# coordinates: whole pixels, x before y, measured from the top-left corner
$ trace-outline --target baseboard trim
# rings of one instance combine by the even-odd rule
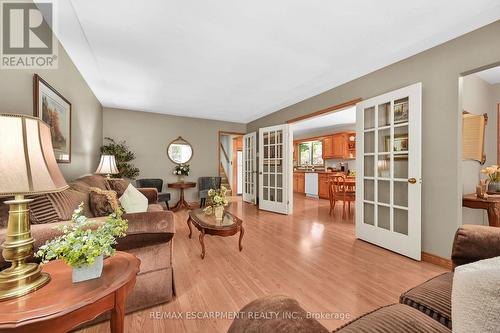
[[[447,269],[452,270],[452,263],[450,259],[446,259],[439,256],[424,252],[422,252],[421,255],[421,260]]]

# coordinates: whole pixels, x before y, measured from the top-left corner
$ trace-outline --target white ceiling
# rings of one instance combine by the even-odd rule
[[[319,116],[313,118],[309,118],[305,120],[292,124],[293,136],[299,136],[313,131],[317,132],[326,129],[333,129],[337,127],[343,127],[347,125],[355,124],[356,120],[356,107],[350,107],[343,110],[338,111]]]
[[[480,78],[487,82],[491,84],[495,84],[500,83],[500,66],[476,73]]]
[[[246,123],[361,76],[490,23],[500,18],[500,0],[421,0],[417,1],[381,0],[334,1],[330,0],[223,0],[205,1],[185,0],[181,1],[165,0],[70,0],[58,2],[58,36],[72,59],[103,106]]]

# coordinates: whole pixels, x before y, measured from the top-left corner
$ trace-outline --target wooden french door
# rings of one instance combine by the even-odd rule
[[[421,82],[357,103],[357,125],[356,232],[358,238],[412,258],[418,261],[421,257],[421,95]]]
[[[292,166],[293,146],[292,137],[288,124],[269,127],[259,129],[259,209],[285,214],[291,214],[293,211],[293,183]]]
[[[257,185],[256,172],[257,174],[256,163],[256,133],[252,132],[243,136],[243,201],[255,204],[256,203]]]

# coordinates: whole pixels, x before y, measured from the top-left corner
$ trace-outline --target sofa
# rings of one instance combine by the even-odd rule
[[[338,328],[333,332],[344,333],[377,333],[381,332],[402,333],[451,333],[452,324],[451,311],[451,297],[453,277],[453,271],[437,276],[409,290],[401,295],[398,304],[387,305],[365,314]],[[286,296],[270,296],[255,300],[240,310],[241,315],[237,317],[229,328],[228,333],[307,332],[330,332],[317,321],[307,316],[307,312],[300,306],[298,302]],[[500,228],[474,225],[465,225],[456,232],[452,250],[452,258],[453,270],[460,265],[471,263],[480,260],[500,256]],[[257,320],[250,315],[252,313],[278,313],[281,314],[269,320]],[[294,319],[287,319],[287,314],[295,314]]]
[[[172,260],[173,250],[173,237],[175,233],[174,216],[172,212],[166,211],[157,201],[157,190],[152,188],[143,188],[138,190],[148,198],[148,211],[143,213],[123,214],[123,218],[128,219],[128,229],[124,238],[118,239],[117,250],[129,252],[138,257],[141,262],[135,288],[127,298],[126,307],[127,313],[171,301],[174,293],[174,286]],[[35,201],[30,204],[31,213],[38,212],[36,217],[31,217],[31,230],[32,236],[35,240],[35,251],[48,240],[57,236],[61,233],[53,228],[57,225],[69,223],[74,209],[82,202],[84,203],[84,215],[98,223],[103,223],[107,217],[96,217],[91,213],[89,198],[92,187],[104,190],[111,190],[110,183],[104,177],[97,175],[88,175],[80,178],[68,184],[69,188],[61,192],[34,197]],[[8,206],[0,201],[0,243],[4,243],[8,218]],[[118,180],[120,186],[125,189],[129,182],[123,180]],[[0,266],[3,268],[9,264],[0,256]],[[49,223],[40,223],[40,216]],[[100,321],[106,318],[101,316]],[[36,261],[35,257],[30,260]]]

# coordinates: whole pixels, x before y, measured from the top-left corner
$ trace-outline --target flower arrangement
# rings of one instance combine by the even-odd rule
[[[223,186],[222,185],[220,189],[211,189],[208,191],[208,195],[210,206],[215,207],[223,206],[222,207],[229,205],[228,204],[228,200],[226,196],[227,192],[227,188]]]
[[[183,176],[189,176],[190,169],[190,165],[188,164],[180,164],[176,166],[173,172],[174,175]]]
[[[491,165],[480,170],[481,173],[487,175],[489,182],[494,182],[492,183],[500,182],[500,169],[498,165]]]
[[[93,265],[97,257],[104,256],[111,256],[116,252],[112,245],[116,244],[116,237],[125,237],[125,232],[128,227],[128,221],[122,218],[122,211],[118,210],[109,216],[105,223],[95,229],[95,222],[88,221],[87,217],[82,214],[83,210],[83,201],[72,214],[72,224],[57,226],[54,228],[60,230],[63,234],[47,242],[40,247],[35,256],[41,258],[43,263],[45,263],[53,259],[61,259],[73,268],[79,268],[83,266],[89,266]]]

